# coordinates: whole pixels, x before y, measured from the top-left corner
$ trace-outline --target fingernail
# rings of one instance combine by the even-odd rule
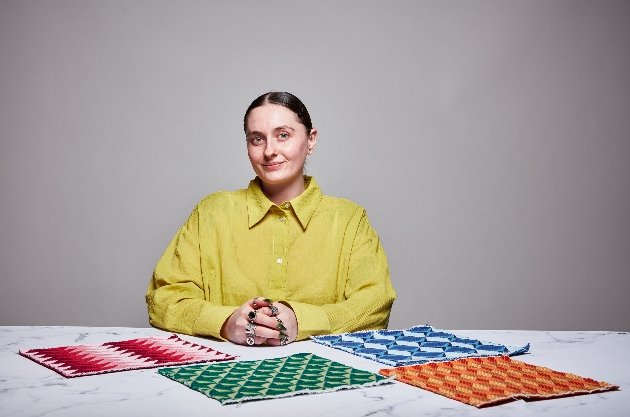
[[[278,322],[277,327],[280,330],[287,330],[285,326],[284,326],[282,322]]]
[[[288,338],[289,337],[285,334],[281,332],[279,334],[279,338],[282,339]]]
[[[266,298],[263,300],[268,303],[272,303],[274,302],[270,299]]]

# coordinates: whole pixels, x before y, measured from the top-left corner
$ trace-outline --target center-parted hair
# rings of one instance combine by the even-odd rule
[[[312,123],[307,109],[300,99],[288,92],[269,92],[260,96],[253,101],[247,109],[244,118],[244,130],[247,131],[247,120],[248,116],[253,109],[268,104],[273,104],[280,105],[287,108],[296,114],[299,120],[307,129],[307,134],[310,134],[312,127]]]

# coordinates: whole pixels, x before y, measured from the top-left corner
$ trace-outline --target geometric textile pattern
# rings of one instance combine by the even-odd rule
[[[389,382],[393,379],[353,368],[310,353],[300,353],[285,357],[253,361],[244,361],[159,369],[159,373],[224,404],[253,400],[293,396],[299,394],[307,394],[378,385]]]
[[[164,336],[142,338],[117,342],[109,342],[101,344],[67,346],[52,348],[20,350],[20,354],[67,377],[74,377],[128,370],[216,361],[234,360],[237,356],[222,353],[207,347],[185,341],[174,334],[170,337]]]
[[[448,361],[465,357],[477,357],[520,354],[529,351],[529,344],[522,347],[514,347],[488,342],[484,342],[466,337],[459,337],[451,333],[436,329],[427,325],[414,327],[404,330],[387,330],[363,331],[333,335],[311,337],[315,342],[344,351],[391,366],[401,366],[431,362]]]
[[[607,383],[580,377],[573,374],[554,371],[544,367],[530,365],[504,356],[499,357],[466,358],[448,362],[431,363],[388,369],[380,369],[379,374],[393,376],[399,381],[422,388],[458,401],[479,407],[514,399],[533,399],[552,398],[570,395],[591,393],[612,390],[620,388]]]

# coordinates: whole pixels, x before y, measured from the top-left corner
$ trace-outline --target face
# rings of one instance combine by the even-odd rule
[[[287,108],[280,105],[266,104],[252,110],[248,116],[246,132],[248,155],[254,171],[264,184],[277,186],[282,185],[290,186],[303,181],[302,173],[307,154],[311,154],[315,146],[318,132],[314,129],[309,132],[299,120],[296,114]]]

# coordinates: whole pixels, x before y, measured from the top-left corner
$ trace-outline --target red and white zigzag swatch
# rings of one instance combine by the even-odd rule
[[[73,377],[137,369],[229,360],[239,357],[226,354],[204,346],[186,341],[174,334],[169,337],[163,336],[142,338],[116,342],[109,342],[98,345],[81,345],[39,349],[19,350],[20,354],[67,377]]]

